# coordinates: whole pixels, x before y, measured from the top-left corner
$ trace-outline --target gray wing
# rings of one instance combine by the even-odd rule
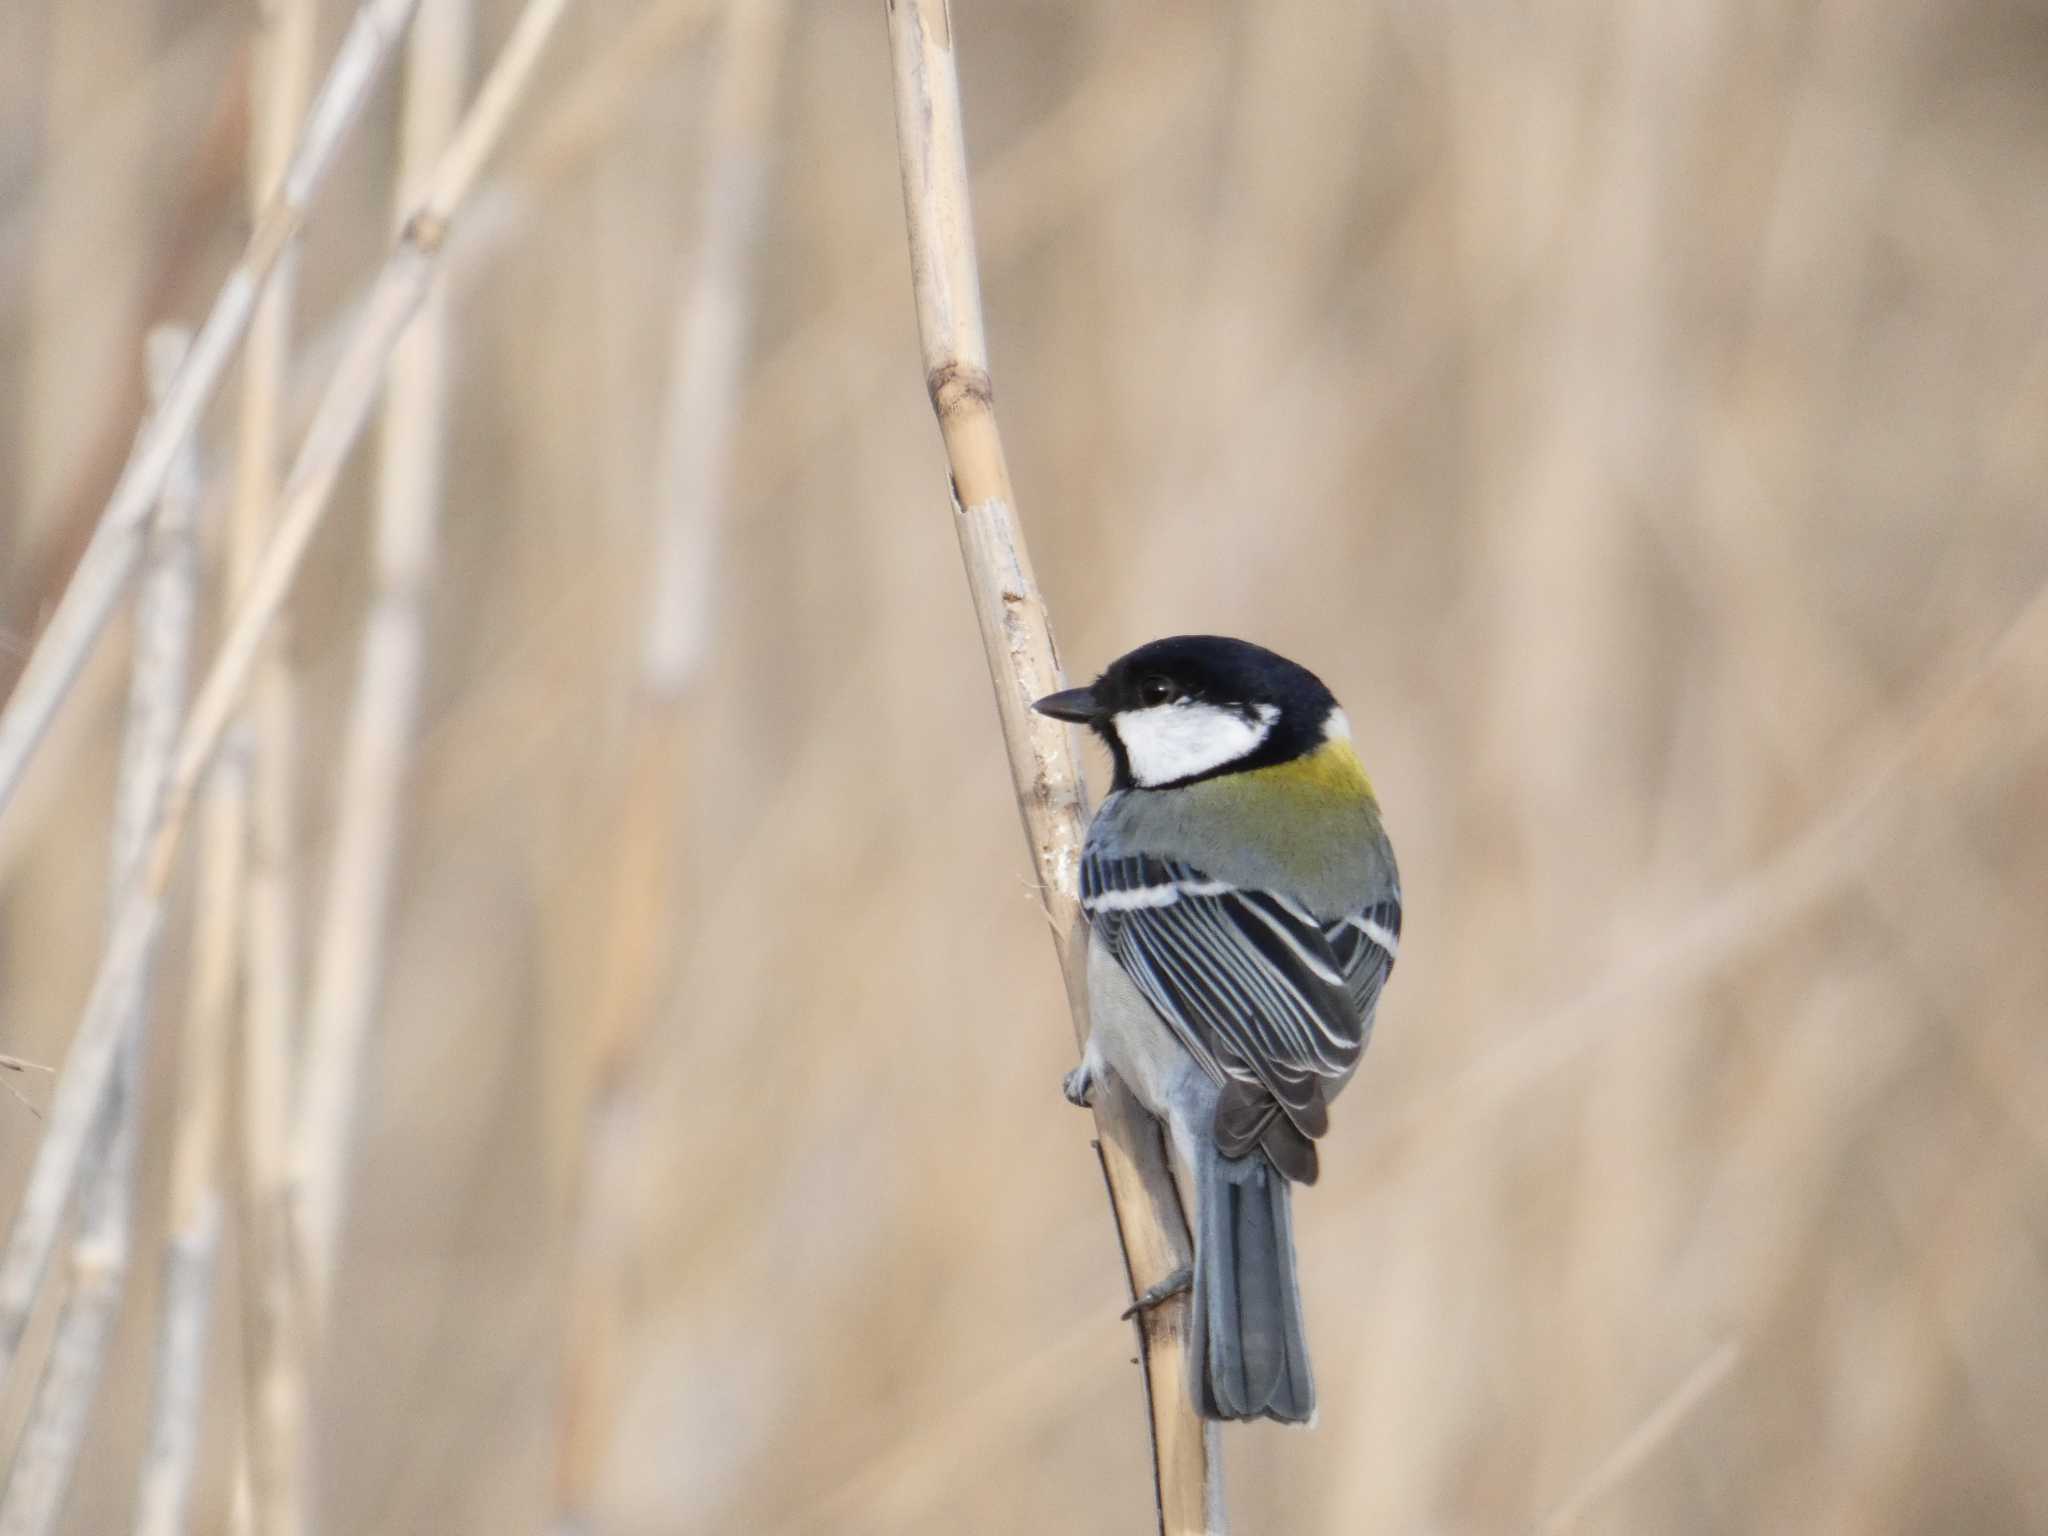
[[[1258,1102],[1269,1096],[1307,1138],[1327,1130],[1327,1096],[1349,1077],[1364,1049],[1374,1006],[1398,944],[1399,902],[1380,902],[1367,912],[1327,925],[1279,893],[1236,887],[1183,862],[1139,853],[1109,853],[1098,847],[1084,852],[1081,880],[1083,908],[1121,966],[1213,1080],[1253,1089]]]
[[[1369,1040],[1379,995],[1398,955],[1402,918],[1401,898],[1397,887],[1388,897],[1323,927],[1342,968],[1354,1012],[1361,1021],[1363,1036],[1360,1049]]]

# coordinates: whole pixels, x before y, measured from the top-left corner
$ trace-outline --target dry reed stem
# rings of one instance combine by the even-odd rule
[[[1066,728],[1031,712],[1031,701],[1064,683],[1047,612],[1030,567],[994,414],[973,238],[953,33],[947,0],[892,0],[888,8],[900,151],[914,288],[927,385],[950,465],[956,522],[1028,842],[1066,983],[1077,1043],[1087,1036],[1085,934],[1076,878],[1086,823],[1083,790]],[[1187,1297],[1185,1293],[1140,1315],[1160,1529],[1167,1536],[1223,1529],[1219,1437],[1195,1414],[1186,1361]],[[1096,1097],[1098,1144],[1134,1296],[1191,1262],[1191,1244],[1156,1124],[1119,1088]]]
[[[607,836],[612,853],[598,984],[582,1043],[585,1098],[569,1151],[570,1204],[564,1220],[569,1248],[555,1406],[551,1508],[552,1529],[561,1534],[583,1529],[594,1506],[620,1395],[622,1286],[632,1254],[630,1184],[600,1188],[599,1170],[615,1178],[641,1140],[636,1120],[645,1108],[645,1093],[627,1078],[640,1064],[640,1046],[667,993],[675,895],[683,742],[679,711],[651,710],[634,722],[614,823]]]
[[[184,441],[191,435],[252,319],[258,297],[303,225],[311,203],[377,80],[382,63],[418,0],[364,0],[308,115],[277,197],[260,217],[236,266],[224,280],[160,409],[146,421],[94,532],[0,716],[0,811],[5,809],[48,725],[93,648],[142,553],[142,530]],[[11,1354],[5,1315],[0,1317],[0,1372]],[[0,1309],[12,1300],[0,1294]]]
[[[130,886],[110,921],[109,936],[81,1022],[56,1085],[47,1121],[0,1264],[0,1381],[9,1376],[74,1190],[87,1164],[90,1145],[112,1083],[128,1016],[120,1005],[138,983],[161,920],[160,897],[169,872],[165,864],[163,881]],[[142,869],[145,878],[159,865],[154,856]]]
[[[181,1080],[171,1158],[169,1227],[162,1264],[157,1352],[148,1436],[139,1473],[135,1536],[180,1536],[186,1528],[201,1439],[213,1296],[223,1218],[219,1165],[238,967],[242,893],[244,754],[231,748],[224,751],[207,778],[193,899],[195,928],[191,976],[181,1040]]]
[[[112,1005],[143,958],[162,920],[162,903],[193,797],[243,696],[271,624],[282,607],[381,381],[383,365],[425,293],[451,222],[519,100],[567,0],[529,0],[491,72],[378,278],[317,411],[283,491],[279,520],[192,705],[148,852],[118,911],[50,1110],[49,1119],[0,1268],[0,1377],[10,1367],[82,1165],[86,1136],[106,1096],[123,1023]]]
[[[1327,658],[1370,740],[1429,914],[1374,1081],[1320,1194],[1304,1285],[1351,1303],[1316,1342],[1333,1356],[1326,1422],[1315,1440],[1223,1429],[1238,1523],[1326,1531],[1534,1530],[1722,1338],[1722,1324],[1769,1346],[1585,1513],[1576,1530],[2047,1529],[2048,1464],[1999,1450],[2048,1413],[2039,1242],[2048,1099],[2042,947],[2028,941],[2048,849],[2030,816],[2045,766],[2048,666],[2005,666],[1983,705],[1899,779],[1838,852],[1841,876],[1748,930],[1715,924],[1621,993],[1602,991],[1600,1024],[1563,1066],[1458,1075],[1769,867],[2048,570],[2048,337],[2025,233],[2048,227],[2029,98],[1978,67],[2010,41],[1999,6],[1917,7],[1877,31],[1842,8],[1688,12],[1663,126],[1636,107],[1640,18],[1408,7],[1304,28],[1284,14],[969,9],[959,67],[977,108],[970,192],[1033,556],[1066,646],[1105,629],[1279,625],[1282,648]],[[958,1004],[992,970],[1029,980],[1036,924],[957,922],[956,895],[1013,856],[907,392],[900,203],[875,201],[877,78],[837,66],[885,43],[872,12],[801,11],[710,655],[690,692],[684,805],[686,927],[665,937],[708,1013],[662,1014],[636,1232],[628,1391],[604,1473],[601,1525],[1150,1531],[1092,1192],[1069,1183],[1084,1120],[1039,1095],[1069,1045],[1042,1024],[997,1049]],[[462,376],[384,999],[370,1056],[337,1281],[333,1394],[317,1388],[310,1437],[336,1530],[511,1530],[544,1523],[572,1112],[611,909],[611,825],[646,581],[653,444],[668,388],[659,291],[636,327],[578,325],[589,282],[483,280],[528,236],[560,241],[614,282],[652,273],[661,291],[693,246],[715,52],[633,57],[643,0],[565,17],[556,47],[442,257],[439,285],[513,364],[545,332],[546,368]],[[178,76],[106,82],[92,47],[98,7],[0,7],[0,107],[42,289],[6,320],[58,364],[17,377],[12,441],[51,427],[76,445],[68,478],[9,524],[24,560],[0,638],[2,697],[103,506],[148,406],[87,343],[152,311],[63,283],[82,223],[122,240],[239,224],[254,11],[162,13],[154,41],[185,53]],[[1496,751],[1533,579],[1500,512],[1585,389],[1645,430],[1572,432],[1603,515],[1623,525],[1573,599],[1625,610],[1575,636],[1619,639],[1615,712],[1579,754],[1612,796],[1579,843],[1589,889],[1523,834],[1541,811]],[[95,954],[133,586],[0,824],[11,885],[3,1049],[59,1066]],[[310,744],[340,745],[367,606],[369,524],[337,505],[291,602]],[[977,1136],[1000,1106],[853,1069],[877,1031],[920,1037],[924,1077],[1024,1070],[1028,1101],[1002,1135],[1050,1135],[967,1246],[950,1241],[975,1193],[918,1145]],[[371,240],[315,353],[305,305],[287,427],[294,447],[382,254],[397,142],[368,118],[318,197],[311,240],[332,220]],[[759,1095],[657,1112],[768,1018],[802,1114],[763,1152],[680,1206],[664,1188]],[[149,1367],[123,1316],[65,1523],[121,1531]],[[239,1407],[237,1324],[215,1324],[194,1524],[226,1517]],[[658,208],[578,185],[659,119],[694,123]],[[1595,223],[1668,260],[1617,290],[1611,352],[1574,312]],[[1237,307],[1241,414],[1194,447],[1177,428],[1218,399],[1187,315]],[[0,1069],[0,1165],[18,1186],[54,1084]],[[573,168],[544,160],[544,123],[616,52],[642,90],[592,98]],[[777,915],[824,933],[854,985],[823,986],[775,965]],[[67,1284],[68,1224],[10,1401],[19,1427]],[[638,508],[582,538],[574,488],[642,481]],[[792,1310],[774,1250],[790,1234],[832,1250]],[[208,274],[165,246],[150,286],[183,272],[195,324],[246,228]],[[204,907],[178,872],[159,985]],[[150,1125],[171,1111],[193,1025],[151,1081]],[[232,152],[187,150],[219,82]],[[918,785],[918,812],[862,821],[875,789]],[[1044,139],[1041,196],[1003,177],[1029,139]],[[1661,188],[1603,146],[1645,130]],[[357,0],[323,0],[322,69]],[[1614,218],[1604,178],[1651,198],[1641,221]],[[156,125],[150,143],[101,141],[115,111]],[[877,1380],[899,1408],[877,1428],[860,1411]],[[372,490],[367,440],[337,494]],[[472,610],[442,656],[442,600]]]
[[[1959,743],[1974,752],[1989,737],[1967,733],[1968,718],[2009,672],[2048,660],[2048,587],[2042,588],[1980,655],[1923,688],[1922,702],[1888,740],[1870,742],[1860,755],[1866,766],[1802,831],[1743,877],[1727,882],[1572,998],[1519,1028],[1373,1136],[1375,1148],[1419,1136],[1426,1125],[1442,1147],[1470,1144],[1444,1131],[1459,1122],[1494,1112],[1596,1046],[1614,1028],[1636,1016],[1621,1005],[1699,981],[1785,931],[1793,919],[1848,881],[1871,850],[1879,813],[1894,797],[1923,784],[1913,774],[1944,751],[1959,755]]]
[[[1206,34],[1197,44],[1096,75],[988,161],[972,169],[974,185],[994,197],[978,233],[984,255],[998,263],[1120,184],[1167,144],[1218,79],[1223,52]],[[464,292],[464,274],[529,221],[535,185],[571,174],[618,132],[648,74],[715,9],[711,0],[649,0],[628,29],[578,71],[523,141],[508,147],[505,173],[479,192],[464,235],[449,252],[447,284]],[[893,279],[902,255],[879,247],[856,281],[844,281],[824,314],[810,318],[751,371],[737,412],[738,458],[767,454],[792,475],[828,433],[842,427],[879,382],[884,352],[872,338],[882,319],[868,301],[876,284]],[[345,311],[301,349],[308,364],[333,356],[354,315]]]
[[[712,625],[719,530],[725,508],[750,305],[750,285],[786,15],[784,0],[740,0],[727,6],[720,67],[711,117],[698,249],[675,314],[665,427],[654,579],[641,660],[643,687],[662,701],[679,696],[698,673]]]
[[[305,1379],[303,1327],[289,1212],[289,1170],[284,1148],[292,1079],[291,1042],[295,1027],[297,923],[292,888],[295,706],[282,652],[282,615],[265,644],[238,727],[249,743],[247,799],[238,801],[246,849],[240,865],[244,982],[240,1012],[241,1197],[239,1201],[244,1422],[255,1528],[269,1536],[284,1536],[305,1529]],[[228,590],[240,594],[273,524],[277,502],[282,402],[290,360],[296,253],[286,253],[259,303],[245,347],[238,427],[235,496],[227,544]],[[306,100],[316,22],[313,0],[265,0],[254,84],[258,109],[251,114],[250,204],[257,213],[278,193]]]
[[[253,1536],[253,1501],[247,1457],[237,1459],[230,1497],[227,1526],[229,1536]]]
[[[98,1163],[83,1196],[71,1257],[71,1288],[59,1318],[48,1359],[0,1499],[0,1532],[7,1536],[43,1536],[57,1529],[102,1376],[107,1348],[120,1312],[128,1268],[143,1085],[141,1073],[148,1006],[148,967],[144,964],[117,1005],[126,1020],[126,1041],[96,1135]],[[190,447],[171,465],[151,534],[147,574],[138,601],[127,721],[121,753],[109,871],[110,909],[127,885],[142,854],[175,745],[183,702],[195,610],[198,471]],[[149,373],[159,401],[189,344],[190,336],[165,329],[150,336]]]
[[[467,274],[531,223],[536,190],[579,170],[622,129],[639,101],[635,94],[715,9],[713,0],[647,0],[630,25],[618,31],[602,52],[582,63],[573,77],[537,114],[532,130],[506,148],[503,169],[472,200],[462,233],[447,253],[444,282],[453,293],[464,293]],[[354,321],[355,309],[343,308],[301,347],[302,371],[318,375]]]
[[[624,116],[643,99],[640,94],[649,77],[673,59],[681,43],[715,11],[713,0],[645,0],[629,24],[619,28],[601,52],[580,66],[574,78],[564,86],[529,135],[508,151],[508,167],[521,180],[543,180],[560,176],[589,158],[617,131]]]
[[[646,1156],[646,1046],[670,993],[685,772],[685,705],[708,646],[720,525],[725,515],[771,121],[782,59],[786,12],[783,0],[736,0],[726,6],[706,153],[698,246],[679,280],[659,481],[657,551],[643,632],[624,788],[609,835],[611,888],[598,1002],[583,1044],[585,1101],[570,1153],[570,1254],[556,1427],[554,1516],[558,1529],[575,1529],[590,1518],[623,1384],[619,1326],[635,1242],[630,1198]]]
[[[1541,1536],[1559,1536],[1575,1527],[1591,1508],[1626,1479],[1673,1436],[1696,1407],[1729,1378],[1741,1360],[1741,1346],[1731,1339],[1712,1351],[1670,1393],[1539,1527]]]
[[[233,19],[223,15],[219,25],[197,25],[178,45],[178,61],[168,69],[157,68],[118,113],[119,131],[93,134],[87,152],[67,154],[52,166],[52,191],[30,199],[0,238],[1,249],[16,241],[33,250],[27,237],[38,223],[64,220],[66,207],[108,207],[119,201],[109,169],[145,162],[162,134],[162,114],[175,101],[198,98],[201,71],[212,84],[210,112],[182,158],[186,184],[146,272],[127,300],[128,328],[140,339],[151,321],[172,311],[188,288],[232,202],[242,147],[248,68],[239,56],[222,71],[207,38],[236,29]],[[43,613],[62,592],[85,548],[152,407],[142,370],[120,369],[119,384],[101,392],[88,445],[62,488],[44,510],[27,509],[22,527],[48,530],[9,564],[3,600],[9,613]],[[110,302],[108,293],[67,268],[67,292],[54,293],[55,308],[46,312],[52,331],[73,336]],[[31,647],[9,645],[0,657],[0,695],[11,693]],[[5,296],[29,291],[0,272],[0,310],[10,309]],[[6,847],[0,844],[0,880],[5,878]],[[12,259],[0,249],[0,269]]]
[[[34,1118],[40,1120],[43,1116],[40,1110],[29,1097],[20,1090],[12,1081],[3,1084],[8,1094]]]
[[[1122,184],[1169,143],[1220,75],[1224,51],[1204,34],[1199,43],[1095,74],[993,156],[970,169],[972,186],[986,214],[976,232],[982,254],[993,268],[1014,257],[1018,249],[1060,227],[1094,199]],[[877,247],[872,265],[864,263],[857,280],[842,284],[833,304],[783,341],[754,372],[747,395],[760,408],[741,412],[743,457],[766,457],[793,476],[830,434],[847,426],[879,386],[891,357],[875,336],[892,319],[872,304],[872,293],[900,271],[900,251]]]
[[[324,1333],[345,1206],[351,1139],[382,982],[405,781],[410,768],[423,667],[425,595],[432,571],[445,458],[448,344],[445,281],[436,280],[392,358],[380,427],[373,583],[342,754],[333,844],[309,1001],[305,1061],[292,1151],[312,1327]],[[425,0],[408,48],[396,208],[401,218],[414,204],[459,121],[471,50],[470,0]]]

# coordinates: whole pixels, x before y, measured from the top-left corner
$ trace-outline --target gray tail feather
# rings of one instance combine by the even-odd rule
[[[1267,1417],[1286,1423],[1309,1423],[1316,1407],[1295,1264],[1288,1183],[1261,1154],[1228,1160],[1210,1153],[1198,1172],[1197,1251],[1189,1349],[1197,1382],[1198,1408],[1205,1417],[1231,1420]]]

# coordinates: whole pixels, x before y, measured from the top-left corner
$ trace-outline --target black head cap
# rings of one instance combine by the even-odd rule
[[[1092,685],[1048,696],[1033,706],[1048,715],[1090,725],[1107,744],[1115,760],[1115,788],[1130,788],[1133,782],[1127,752],[1113,724],[1117,715],[1186,701],[1210,705],[1268,725],[1263,739],[1244,757],[1173,782],[1177,783],[1289,761],[1321,746],[1336,700],[1314,673],[1264,647],[1226,636],[1174,636],[1150,642],[1113,661]]]

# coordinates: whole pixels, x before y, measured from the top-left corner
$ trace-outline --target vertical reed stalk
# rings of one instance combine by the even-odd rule
[[[393,357],[381,420],[373,583],[343,751],[332,860],[324,900],[310,999],[305,1064],[294,1150],[311,1308],[323,1334],[329,1310],[358,1102],[382,986],[405,781],[410,767],[424,652],[424,603],[433,565],[447,438],[447,308],[443,286],[435,283]],[[397,203],[400,217],[414,205],[457,126],[471,51],[471,0],[426,0],[408,48]]]
[[[686,772],[687,703],[708,643],[719,531],[726,513],[730,460],[751,301],[751,276],[785,26],[784,0],[739,0],[725,6],[716,91],[712,105],[698,248],[679,280],[657,500],[656,553],[626,752],[625,785],[609,835],[611,886],[599,1002],[582,1045],[585,1100],[570,1155],[569,1265],[556,1427],[554,1510],[557,1531],[580,1530],[590,1517],[623,1377],[618,1325],[635,1237],[629,1200],[644,1149],[646,1044],[671,995],[668,953],[673,944]]]
[[[1066,983],[1077,1044],[1087,1039],[1086,942],[1076,883],[1085,826],[1084,792],[1065,728],[1032,712],[1031,702],[1064,683],[1049,620],[1031,569],[994,414],[973,236],[952,20],[946,0],[889,0],[897,121],[914,290],[927,384],[950,466],[953,509],[1026,833]],[[1217,1431],[1195,1414],[1186,1363],[1187,1295],[1138,1314],[1152,1434],[1158,1517],[1163,1536],[1221,1532],[1224,1518]],[[1156,1124],[1120,1089],[1096,1096],[1099,1147],[1134,1296],[1191,1262],[1191,1242]]]
[[[251,322],[257,299],[301,229],[316,194],[377,80],[384,60],[404,29],[417,0],[364,0],[307,116],[277,197],[261,214],[238,263],[224,280],[162,404],[144,424],[112,495],[0,718],[0,811],[4,809],[58,708],[97,641],[142,553],[142,529],[184,442],[192,434]],[[0,1376],[14,1346],[10,1338],[12,1296],[0,1284]]]
[[[0,1258],[0,1375],[10,1366],[83,1165],[87,1137],[110,1088],[124,1023],[113,1005],[153,940],[192,801],[238,709],[262,649],[330,501],[333,488],[372,405],[391,351],[426,293],[450,227],[528,86],[536,65],[568,0],[529,0],[447,153],[442,156],[360,313],[281,493],[279,518],[191,707],[146,857],[120,903],[51,1106],[48,1123],[6,1251]]]
[[[145,958],[113,1006],[125,1017],[126,1035],[96,1138],[98,1162],[84,1190],[71,1256],[71,1283],[41,1380],[0,1501],[0,1532],[7,1536],[45,1536],[57,1528],[87,1429],[123,1297],[128,1268],[143,1084],[141,1073],[149,1007],[149,966]],[[118,778],[109,875],[110,913],[135,872],[165,782],[183,706],[195,606],[195,519],[199,496],[199,472],[188,447],[167,475],[151,537],[147,576],[138,599],[128,712]],[[149,361],[152,388],[160,402],[190,337],[166,331],[152,334]]]
[[[157,1352],[148,1434],[139,1476],[135,1536],[181,1536],[187,1526],[200,1446],[213,1301],[223,1216],[219,1166],[239,968],[245,785],[244,753],[230,746],[207,779],[194,890],[194,939],[181,1048],[181,1077],[171,1158],[169,1228],[162,1264]]]
[[[236,731],[249,742],[242,894],[236,904],[243,920],[240,1053],[240,1240],[245,1432],[256,1530],[264,1536],[289,1536],[306,1528],[304,1431],[306,1380],[298,1262],[293,1249],[284,1140],[289,1117],[297,976],[296,904],[292,887],[295,707],[285,656],[282,614],[263,648]],[[228,588],[240,595],[276,521],[281,442],[280,410],[290,359],[297,252],[286,252],[257,307],[245,347],[237,442],[236,493],[227,546]],[[306,100],[316,21],[314,0],[266,0],[255,79],[257,107],[251,118],[250,203],[258,211],[279,193]]]

